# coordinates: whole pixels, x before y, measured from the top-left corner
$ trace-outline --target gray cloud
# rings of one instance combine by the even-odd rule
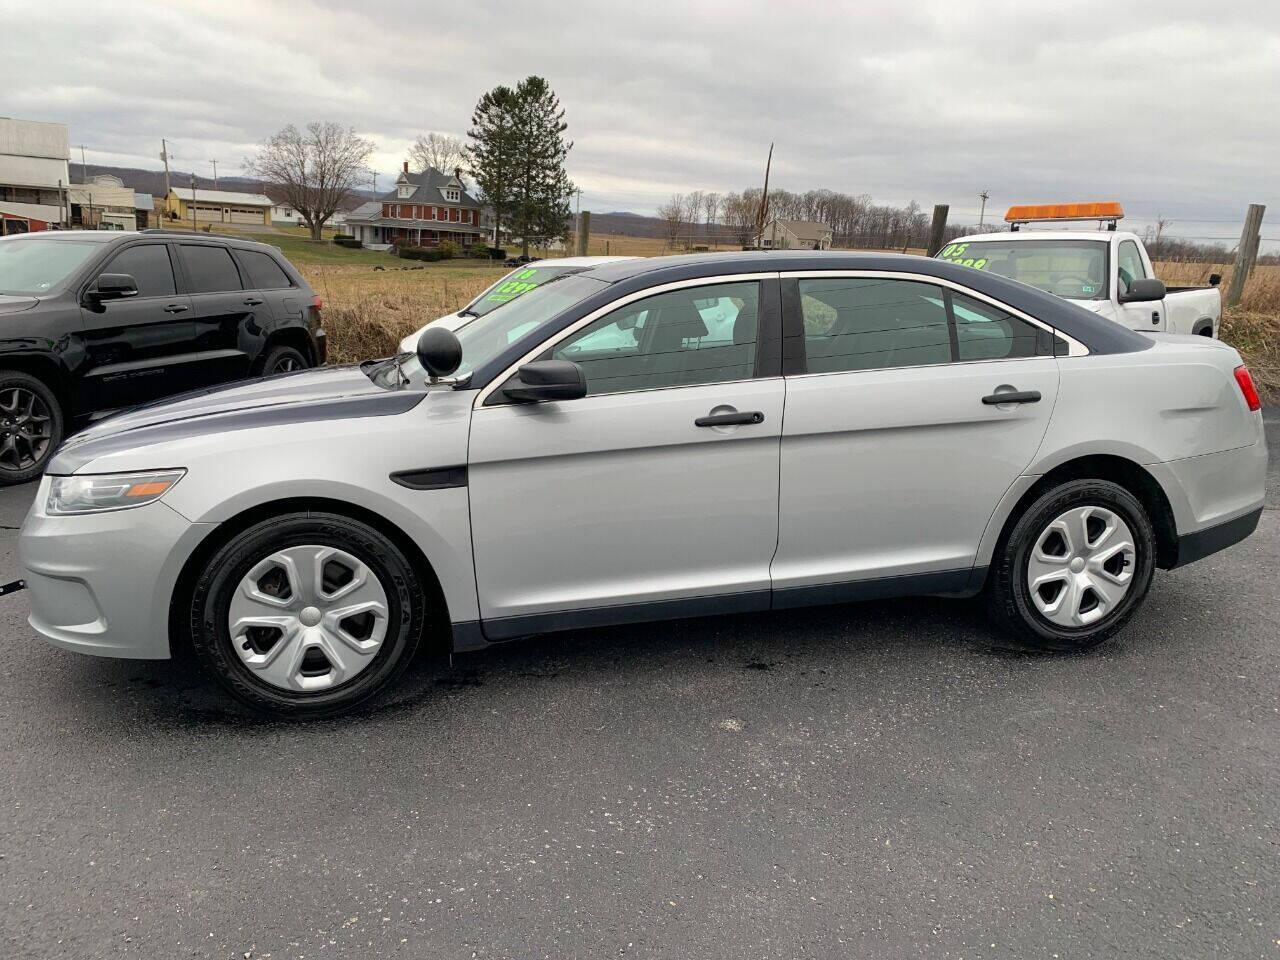
[[[976,210],[978,191],[991,190],[993,208],[1024,200],[1117,198],[1142,218],[1160,211],[1190,224],[1214,218],[1234,221],[1248,201],[1266,201],[1274,190],[1274,158],[1280,146],[1280,5],[1268,0],[1210,5],[1201,2],[1089,0],[1049,4],[996,0],[899,4],[727,2],[433,4],[389,2],[51,3],[0,0],[0,21],[44,40],[7,45],[2,112],[20,117],[66,121],[92,161],[155,167],[161,136],[169,138],[179,166],[233,173],[257,142],[286,123],[328,118],[349,124],[377,142],[379,171],[389,175],[422,129],[465,133],[474,102],[485,89],[535,72],[549,78],[565,105],[574,141],[570,173],[583,188],[586,208],[651,211],[673,190],[739,190],[758,183],[769,141],[776,141],[774,182],[794,190],[828,187],[891,202],[951,202],[959,220]]]

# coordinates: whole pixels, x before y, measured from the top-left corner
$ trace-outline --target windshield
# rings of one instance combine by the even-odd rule
[[[972,268],[1002,275],[1064,298],[1084,300],[1107,298],[1106,268],[1107,246],[1106,241],[1010,239],[951,243],[938,253],[938,258]]]
[[[463,377],[497,357],[518,340],[537,331],[568,307],[605,288],[605,282],[586,277],[565,274],[523,295],[500,311],[494,311],[457,329],[456,333],[463,350],[462,362],[454,376]],[[420,382],[425,379],[425,374],[416,356],[406,353],[400,367],[402,374],[412,382]],[[374,381],[384,386],[392,386],[395,381],[394,367],[388,362],[371,371]]]
[[[0,294],[42,296],[58,288],[94,253],[102,248],[99,243],[64,240],[32,240],[24,238],[0,243]]]
[[[464,315],[480,317],[557,277],[584,271],[588,268],[584,266],[559,266],[552,264],[538,264],[520,268],[505,276],[460,311]]]

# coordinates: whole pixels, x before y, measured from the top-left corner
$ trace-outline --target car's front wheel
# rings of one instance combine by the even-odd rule
[[[55,394],[43,381],[22,371],[0,370],[0,486],[18,484],[39,478],[62,439],[64,427],[63,412]]]
[[[1066,482],[1045,492],[1024,511],[997,551],[988,585],[988,607],[994,621],[1020,645],[1041,650],[1078,651],[1097,646],[1121,629],[1138,608],[1148,592],[1154,572],[1156,544],[1153,526],[1141,503],[1122,486],[1106,480],[1085,479]]]
[[[337,715],[358,706],[387,688],[403,672],[416,648],[424,623],[424,592],[412,566],[399,547],[373,527],[342,515],[298,512],[262,521],[231,539],[212,556],[195,584],[190,613],[193,646],[198,657],[232,695],[252,708],[282,716],[312,718]]]

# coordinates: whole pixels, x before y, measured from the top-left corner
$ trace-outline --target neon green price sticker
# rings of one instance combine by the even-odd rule
[[[960,265],[980,270],[985,269],[989,262],[987,258],[980,258],[964,257],[969,245],[965,243],[954,243],[948,245],[939,253],[938,257]]]
[[[539,286],[538,271],[534,269],[526,269],[520,271],[494,289],[485,299],[490,302],[497,303],[503,303],[513,300]]]

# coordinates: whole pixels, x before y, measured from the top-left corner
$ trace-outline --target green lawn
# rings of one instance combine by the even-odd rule
[[[236,236],[277,246],[291,262],[298,266],[318,265],[331,266],[358,266],[383,265],[389,269],[409,264],[434,268],[448,265],[464,269],[489,266],[488,261],[463,259],[433,263],[423,263],[415,261],[402,261],[386,252],[361,249],[349,249],[335,245],[331,239],[333,231],[324,231],[325,240],[313,242],[305,228],[281,227],[254,230],[214,224],[211,232]]]

